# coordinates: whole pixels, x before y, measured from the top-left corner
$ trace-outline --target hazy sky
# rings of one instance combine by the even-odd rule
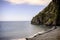
[[[45,6],[46,8],[46,4],[47,6],[51,0],[0,0],[0,21],[30,21],[37,13],[38,15],[39,10],[40,12]]]

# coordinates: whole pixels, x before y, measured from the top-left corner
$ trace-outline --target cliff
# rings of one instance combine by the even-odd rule
[[[59,19],[60,15],[60,0],[52,0],[52,2],[50,2],[50,3],[45,9],[40,12],[34,17],[33,18],[31,22],[31,24],[40,25],[40,24],[51,25],[60,25],[60,17]]]

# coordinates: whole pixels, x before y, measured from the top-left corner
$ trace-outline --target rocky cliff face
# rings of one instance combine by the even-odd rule
[[[52,2],[50,2],[50,3],[45,9],[38,13],[39,14],[34,17],[33,18],[31,22],[31,24],[35,24],[38,25],[42,24],[49,25],[60,25],[60,17],[59,19],[60,15],[60,7],[59,3],[60,5],[60,0],[52,0]]]

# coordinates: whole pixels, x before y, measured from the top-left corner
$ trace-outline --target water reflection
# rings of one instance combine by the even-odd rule
[[[4,38],[0,38],[0,40],[27,40],[25,38],[15,39]]]

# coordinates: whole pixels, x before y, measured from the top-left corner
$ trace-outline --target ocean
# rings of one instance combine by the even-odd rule
[[[43,32],[49,30],[51,28],[43,25],[32,25],[30,21],[0,21],[0,40],[1,38],[5,38],[9,39],[10,37],[10,39],[17,38],[26,38],[30,37],[39,32]]]

